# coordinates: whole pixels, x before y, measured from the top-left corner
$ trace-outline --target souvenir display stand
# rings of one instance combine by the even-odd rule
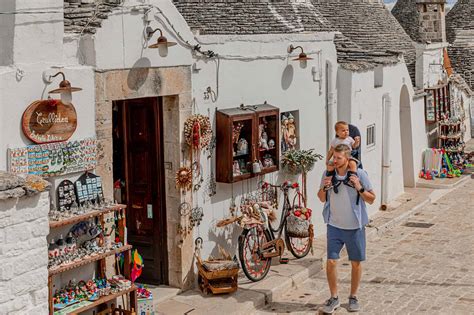
[[[229,183],[237,182],[260,175],[276,171],[279,169],[280,146],[279,147],[280,131],[279,123],[280,117],[278,108],[265,103],[261,105],[249,106],[240,105],[241,107],[222,110],[218,110],[216,114],[216,137],[217,141],[216,150],[216,155],[219,157],[216,161],[216,178],[217,182]]]
[[[67,264],[61,265],[54,269],[50,268],[48,281],[49,293],[49,314],[54,314],[53,298],[53,277],[67,271],[96,262],[98,262],[99,270],[98,274],[101,278],[105,278],[106,266],[106,262],[105,258],[120,253],[124,253],[124,275],[126,279],[130,279],[131,265],[131,252],[132,246],[125,243],[125,224],[126,220],[125,211],[126,205],[117,204],[105,208],[93,211],[87,213],[56,221],[50,220],[50,230],[95,218],[98,218],[103,226],[105,222],[104,217],[105,214],[114,213],[120,211],[120,219],[118,219],[118,238],[123,246],[112,248],[102,253],[93,255]],[[110,294],[102,296],[96,300],[89,302],[85,305],[78,308],[73,305],[69,306],[62,310],[62,313],[73,314],[77,314],[94,308],[100,305],[113,300],[124,295],[129,295],[130,310],[136,310],[137,304],[136,287],[132,284],[129,288]],[[71,308],[70,313],[66,308]]]

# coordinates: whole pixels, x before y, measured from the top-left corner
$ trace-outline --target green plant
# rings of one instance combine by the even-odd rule
[[[290,150],[285,152],[282,157],[281,162],[283,169],[290,174],[295,175],[302,174],[303,194],[306,206],[307,195],[306,182],[307,173],[313,169],[316,162],[323,159],[323,156],[319,154],[314,152],[314,149],[309,149],[307,150]]]

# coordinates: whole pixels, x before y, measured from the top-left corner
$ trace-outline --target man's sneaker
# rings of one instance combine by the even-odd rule
[[[356,312],[360,311],[360,305],[358,300],[357,297],[353,296],[350,296],[349,299],[348,311],[351,312]]]
[[[325,304],[322,309],[323,313],[330,314],[332,314],[340,305],[340,303],[338,297],[332,297],[326,301]]]

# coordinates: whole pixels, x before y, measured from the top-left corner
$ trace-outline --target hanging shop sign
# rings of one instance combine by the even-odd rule
[[[22,128],[26,137],[37,144],[65,141],[71,137],[75,131],[77,126],[77,117],[75,109],[72,104],[65,104],[56,99],[49,99],[47,100],[38,100],[29,105],[23,114],[22,119]]]

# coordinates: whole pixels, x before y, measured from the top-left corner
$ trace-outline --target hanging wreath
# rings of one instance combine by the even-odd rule
[[[199,149],[206,148],[210,144],[212,137],[212,128],[209,117],[200,114],[196,114],[189,117],[186,121],[184,127],[184,134],[186,141],[186,143],[195,149]]]
[[[179,189],[190,190],[192,186],[193,177],[191,168],[187,167],[181,167],[177,172],[175,178],[176,184],[176,188]]]

